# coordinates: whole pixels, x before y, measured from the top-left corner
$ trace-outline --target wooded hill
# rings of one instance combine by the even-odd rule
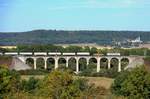
[[[134,39],[139,36],[141,36],[141,39],[145,42],[150,41],[150,32],[138,31],[85,31],[66,31],[48,30],[33,30],[35,31],[19,32],[0,32],[0,45],[10,45],[27,44],[63,44],[80,43],[95,43],[103,45],[108,44],[112,44],[112,41],[122,41],[128,39]]]

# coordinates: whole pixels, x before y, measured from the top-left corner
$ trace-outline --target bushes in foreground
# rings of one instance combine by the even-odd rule
[[[18,91],[20,86],[20,77],[18,73],[13,70],[11,71],[7,70],[9,69],[3,68],[0,67],[0,99],[1,99],[6,96],[7,96],[7,93],[13,92],[13,93]]]
[[[54,71],[50,74],[46,76],[48,77],[45,77],[41,83],[39,88],[38,95],[39,95],[46,98],[51,97],[49,98],[58,99],[68,99],[66,98],[71,99],[72,97],[76,97],[80,95],[80,90],[78,84],[75,83],[76,80],[73,80],[73,77],[67,73],[65,72],[58,71]]]
[[[129,71],[126,71],[120,74],[115,80],[113,85],[112,86],[112,92],[116,95],[120,96],[124,96],[130,99],[150,99],[150,73],[146,70],[145,70],[144,66],[140,67],[139,67]]]
[[[15,71],[9,71],[8,69],[4,68],[0,68],[0,99],[6,98],[7,99],[29,99],[27,98],[36,99],[38,98],[43,99],[73,99],[78,97],[79,99],[83,99],[80,97],[87,97],[91,96],[98,97],[102,95],[106,92],[106,89],[102,87],[95,87],[94,85],[90,85],[87,80],[86,80],[83,78],[74,78],[72,73],[69,71],[65,71],[55,70],[50,73],[43,79],[37,79],[31,78],[28,80],[24,80],[20,79],[20,75]]]
[[[29,93],[33,93],[35,89],[39,87],[39,81],[41,80],[37,79],[33,78],[35,77],[30,77],[29,80],[22,80],[21,83],[21,90],[25,90],[24,91]]]
[[[106,91],[106,89],[102,87],[96,87],[93,85],[89,85],[87,80],[86,80],[83,78],[74,78],[72,73],[69,71],[59,71],[55,70],[57,71],[53,71],[43,79],[40,83],[40,85],[36,94],[45,98],[49,98],[47,97],[54,99],[72,99],[77,98],[82,99],[79,97],[99,96],[105,93]]]

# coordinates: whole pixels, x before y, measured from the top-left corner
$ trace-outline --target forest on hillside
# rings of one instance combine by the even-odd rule
[[[112,41],[121,41],[129,39],[134,39],[140,36],[142,41],[146,42],[149,41],[150,41],[150,32],[138,31],[89,31],[85,30],[79,31],[74,31],[50,30],[33,30],[35,31],[21,32],[0,32],[0,45],[11,45],[28,44],[65,44],[82,43],[96,43],[102,45],[111,45],[112,43]]]

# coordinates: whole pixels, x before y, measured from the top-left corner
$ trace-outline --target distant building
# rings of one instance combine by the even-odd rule
[[[133,40],[129,40],[128,43],[131,43],[132,46],[139,46],[143,41],[142,42],[140,36],[138,37],[137,38]]]
[[[140,37],[140,36],[134,39],[126,39],[122,41],[114,42],[114,47],[116,47],[119,48],[117,47],[122,48],[135,48],[136,46],[136,48],[140,46],[143,42]]]

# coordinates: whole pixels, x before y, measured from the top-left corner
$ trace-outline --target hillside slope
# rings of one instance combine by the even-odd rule
[[[18,33],[12,32],[6,33],[0,32],[0,45],[8,45],[25,44],[61,44],[68,43],[66,44],[77,43],[95,43],[104,45],[105,44],[111,44],[113,40],[117,40],[120,41],[126,39],[134,39],[139,36],[141,36],[141,39],[144,41],[150,41],[150,32],[134,31],[65,31],[47,30],[33,30],[35,31],[21,32],[16,32]]]

